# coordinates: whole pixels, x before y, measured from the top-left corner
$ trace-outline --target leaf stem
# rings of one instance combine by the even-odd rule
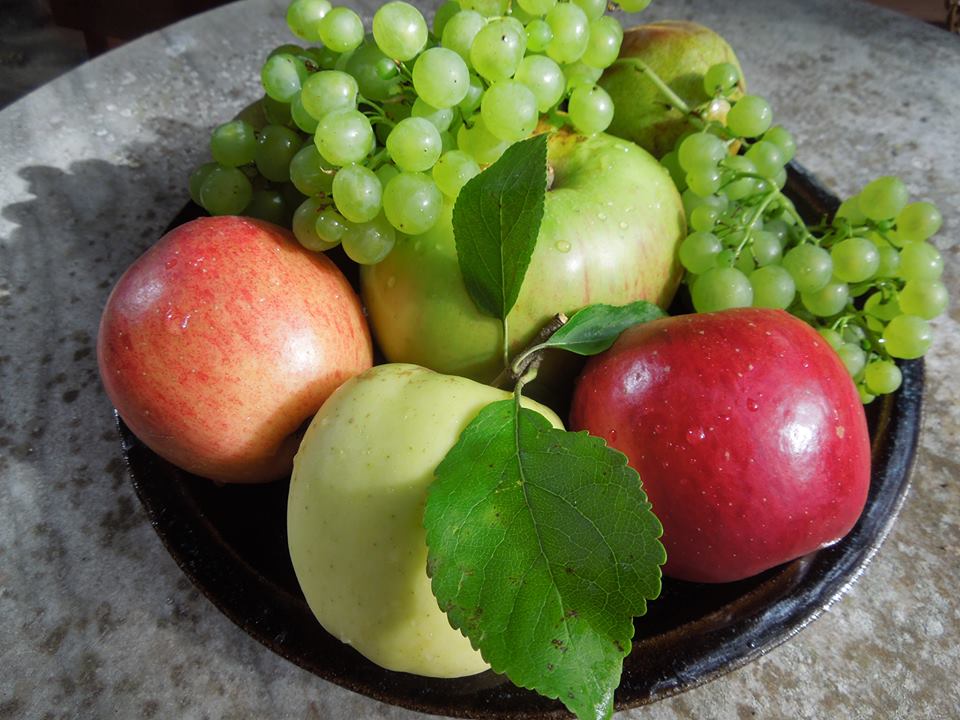
[[[524,374],[527,369],[531,368],[534,364],[538,364],[539,354],[543,349],[543,344],[559,329],[568,322],[568,317],[562,313],[558,313],[546,323],[526,347],[517,355],[511,364],[507,358],[504,368],[491,384],[492,386],[504,389],[516,384]]]
[[[637,58],[622,58],[615,61],[613,65],[630,65],[638,72],[646,76],[660,91],[674,108],[683,113],[689,115],[693,114],[691,109],[687,103],[681,98],[652,70],[648,64]]]

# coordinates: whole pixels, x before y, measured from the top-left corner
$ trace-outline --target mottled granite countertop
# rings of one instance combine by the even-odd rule
[[[260,646],[219,613],[180,572],[145,518],[124,471],[110,406],[97,378],[94,345],[99,314],[110,288],[124,268],[151,243],[186,201],[185,177],[206,151],[209,129],[257,96],[258,61],[264,49],[285,41],[280,0],[249,0],[199,16],[104,55],[38,90],[0,112],[0,680],[0,718],[118,717],[237,718],[411,718],[423,716],[366,699],[316,678]],[[650,707],[623,713],[631,718],[960,718],[960,556],[960,252],[960,38],[855,2],[770,0],[718,3],[705,0],[658,0],[644,18],[693,18],[718,30],[736,47],[752,87],[771,99],[779,120],[797,133],[800,160],[839,194],[852,193],[878,174],[897,173],[916,194],[938,202],[947,222],[937,241],[944,253],[954,309],[934,323],[938,337],[928,357],[925,416],[911,492],[892,532],[862,576],[839,602],[790,642],[719,680]]]

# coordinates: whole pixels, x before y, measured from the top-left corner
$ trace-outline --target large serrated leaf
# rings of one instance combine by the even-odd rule
[[[544,196],[546,189],[546,135],[539,135],[510,146],[494,164],[473,178],[461,189],[453,211],[453,228],[459,263],[465,286],[474,302],[481,311],[499,319],[505,319],[516,301],[535,246],[544,210]]]
[[[433,591],[453,625],[467,635],[495,671],[506,674],[514,683],[559,700],[580,718],[608,718],[613,710],[613,697],[633,634],[632,618],[645,613],[647,601],[658,596],[665,552],[659,540],[662,529],[641,487],[637,473],[626,465],[626,458],[596,437],[554,429],[544,417],[507,399],[485,407],[471,423],[437,469],[424,514]]]

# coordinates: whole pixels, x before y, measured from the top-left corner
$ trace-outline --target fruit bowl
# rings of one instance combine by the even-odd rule
[[[324,679],[380,701],[432,714],[472,718],[529,718],[568,717],[567,711],[558,703],[517,687],[492,672],[459,679],[433,679],[383,670],[324,631],[306,605],[293,571],[286,545],[287,483],[220,486],[190,475],[162,460],[135,438],[118,417],[122,447],[134,487],[152,523],[171,555],[193,582],[224,614],[268,648]],[[650,605],[647,615],[636,620],[633,650],[626,659],[616,699],[617,710],[653,702],[703,683],[753,660],[795,634],[828,607],[854,582],[886,536],[906,495],[921,422],[923,375],[923,360],[903,362],[903,384],[895,394],[883,396],[866,407],[872,442],[872,481],[864,513],[850,534],[836,544],[746,580],[719,585],[707,585],[664,579],[662,596]],[[835,211],[838,201],[800,166],[790,165],[786,191],[804,217],[815,218]],[[197,206],[189,205],[170,223],[172,228],[201,214]]]

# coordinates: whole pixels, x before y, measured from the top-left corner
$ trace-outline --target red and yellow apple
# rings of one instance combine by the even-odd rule
[[[519,351],[558,312],[571,313],[592,303],[624,304],[642,299],[668,306],[681,277],[676,248],[685,235],[685,220],[681,200],[667,172],[650,155],[632,143],[601,134],[589,138],[562,130],[552,133],[548,142],[548,162],[553,178],[545,198],[545,208],[537,244],[515,306],[507,319],[511,352]],[[401,239],[388,257],[378,264],[361,268],[361,287],[375,337],[387,360],[422,365],[441,372],[489,382],[503,369],[501,322],[478,312],[462,281],[452,227],[452,202],[447,203],[437,224],[423,235]]]
[[[640,475],[643,486],[664,529],[662,540],[667,550],[666,575],[691,581],[720,582],[742,579],[838,541],[854,526],[864,506],[870,479],[870,443],[864,413],[856,388],[835,351],[807,324],[780,310],[739,309],[721,312],[666,318],[629,328],[607,352],[590,360],[574,389],[570,429],[590,431],[624,453]]]
[[[288,231],[264,222],[238,217],[196,219],[169,232],[127,270],[111,293],[102,316],[97,347],[100,372],[107,394],[132,432],[159,455],[194,474],[225,482],[256,482],[274,480],[288,475],[300,440],[300,430],[337,386],[372,365],[371,340],[359,301],[346,279],[328,258],[305,250]]]

